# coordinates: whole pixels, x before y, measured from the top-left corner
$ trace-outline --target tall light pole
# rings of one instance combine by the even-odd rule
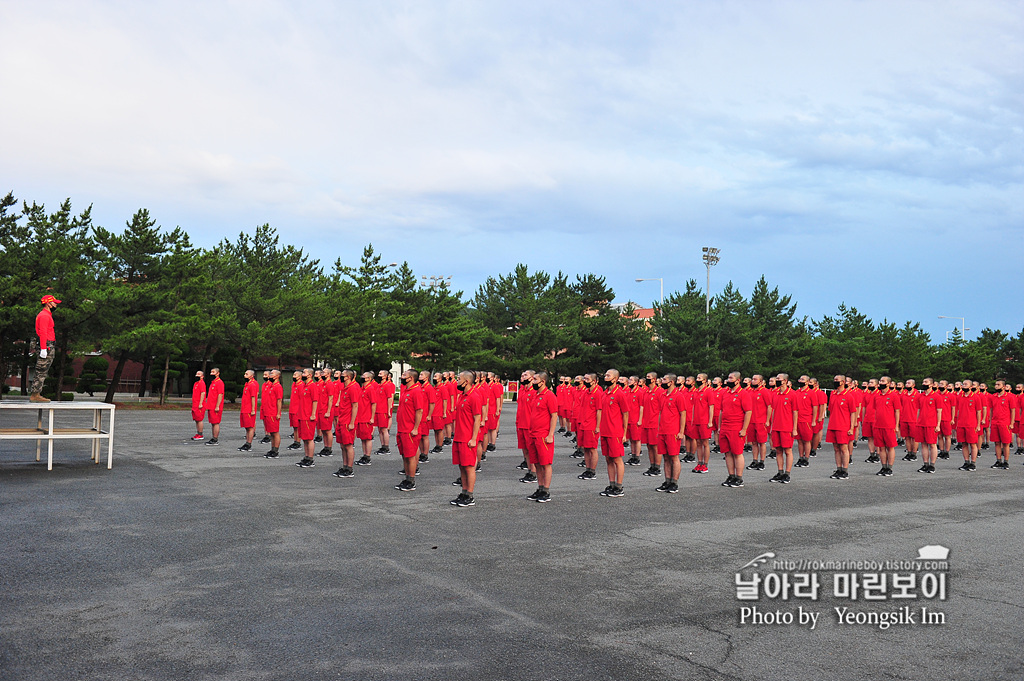
[[[439,287],[443,284],[451,284],[452,276],[433,275],[429,277],[429,283],[427,275],[421,275],[421,281],[420,283],[421,287],[434,289]]]
[[[658,281],[660,284],[660,305],[663,309],[664,303],[664,291],[663,278],[636,278],[635,281],[637,282],[652,281]]]
[[[947,316],[939,315],[938,318],[943,319],[959,319],[961,322],[961,339],[966,342],[966,338],[965,334],[967,329],[965,325],[965,317]],[[947,338],[948,341],[948,335]]]
[[[702,247],[703,254],[702,258],[707,268],[706,306],[706,318],[709,318],[710,306],[710,274],[711,268],[719,262],[720,258],[720,249],[712,247]]]

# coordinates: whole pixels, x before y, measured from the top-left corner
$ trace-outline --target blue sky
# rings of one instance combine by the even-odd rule
[[[165,227],[182,226],[204,247],[268,221],[288,240],[330,263],[337,257],[353,265],[369,241],[389,260],[408,261],[419,275],[452,275],[455,287],[471,294],[487,276],[509,272],[520,261],[535,269],[605,275],[621,300],[656,300],[658,283],[634,283],[636,277],[664,277],[666,293],[704,279],[701,246],[718,246],[723,258],[712,274],[712,293],[731,278],[746,295],[761,274],[798,302],[798,314],[819,318],[845,301],[877,320],[917,321],[940,342],[954,325],[937,315],[965,316],[974,333],[987,326],[1017,333],[1024,325],[1020,267],[1024,259],[1024,4],[1009,1],[589,2],[65,2],[0,0],[0,127],[0,191],[53,206],[70,196],[79,209],[92,202],[97,223],[116,229],[143,206]]]

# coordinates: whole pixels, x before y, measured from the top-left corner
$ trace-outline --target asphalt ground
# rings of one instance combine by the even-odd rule
[[[677,496],[653,491],[660,480],[641,476],[646,467],[627,467],[624,498],[599,497],[606,480],[580,481],[570,442],[557,435],[552,502],[538,505],[525,499],[535,486],[518,483],[513,404],[505,406],[502,435],[478,479],[475,508],[453,508],[455,470],[448,453],[431,456],[411,494],[394,490],[401,464],[397,454],[378,456],[351,479],[332,478],[340,457],[318,458],[315,469],[298,469],[289,453],[277,461],[235,451],[242,438],[229,412],[218,449],[186,442],[193,431],[187,411],[119,411],[113,470],[90,463],[87,443],[59,443],[53,472],[34,460],[34,445],[0,440],[0,679],[590,679],[1019,679],[1023,676],[1021,561],[1024,551],[1024,457],[1012,456],[1010,471],[990,470],[992,451],[983,452],[977,473],[958,472],[958,452],[933,475],[915,473],[918,464],[898,461],[893,478],[877,478],[861,443],[848,481],[831,481],[832,455],[823,447],[809,469],[795,469],[791,485],[770,484],[774,462],[763,472],[747,471],[744,489],[723,488],[724,462],[714,455],[709,475],[683,474]],[[786,561],[911,560],[924,545],[949,547],[946,600],[863,601],[833,595],[833,570],[820,570],[819,600],[767,598],[753,603],[737,599],[735,576],[787,572],[770,564],[742,569],[750,560],[767,551]],[[834,607],[875,614],[905,605],[943,613],[945,625],[839,625]],[[742,606],[768,612],[819,611],[817,626],[740,623]]]

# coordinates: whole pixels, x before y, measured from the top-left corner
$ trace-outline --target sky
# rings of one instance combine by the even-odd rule
[[[519,263],[553,273],[604,275],[619,301],[656,302],[660,284],[635,278],[663,278],[666,294],[706,278],[701,247],[721,248],[721,261],[712,271],[712,294],[731,280],[746,296],[761,275],[798,303],[797,315],[819,319],[845,302],[877,321],[918,321],[937,343],[965,317],[968,339],[987,326],[1015,333],[1024,328],[1021,265],[1024,260],[1024,2],[995,0],[778,1],[586,2],[189,1],[0,0],[0,192],[54,207],[68,197],[77,211],[91,204],[95,223],[117,230],[144,206],[163,227],[182,226],[199,246],[209,247],[265,223],[324,263],[356,264],[367,242],[389,261],[407,261],[418,275],[452,276],[453,287],[471,295],[487,277],[508,273]]]

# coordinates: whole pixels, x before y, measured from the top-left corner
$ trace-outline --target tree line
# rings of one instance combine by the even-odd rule
[[[52,391],[68,382],[72,360],[88,352],[103,351],[114,360],[113,378],[78,389],[105,388],[105,399],[110,402],[128,360],[142,362],[151,390],[163,394],[195,367],[221,366],[230,390],[244,368],[260,364],[303,366],[319,362],[374,370],[398,361],[422,369],[484,368],[512,380],[527,366],[569,376],[615,366],[625,373],[659,372],[724,374],[734,369],[745,373],[919,377],[1002,377],[1015,382],[1023,381],[1024,329],[1015,336],[986,328],[971,342],[955,336],[936,345],[917,323],[875,322],[842,303],[836,314],[816,320],[796,316],[796,303],[761,278],[747,299],[731,282],[714,298],[706,315],[704,293],[692,279],[683,291],[670,294],[650,321],[634,318],[632,305],[615,305],[615,294],[601,275],[551,274],[520,264],[509,274],[490,276],[470,298],[441,281],[422,286],[408,263],[387,266],[369,244],[358,263],[324,263],[289,243],[266,223],[206,250],[193,245],[185,229],[162,229],[146,209],[138,210],[119,233],[92,223],[91,207],[75,214],[68,199],[52,212],[39,203],[18,202],[10,192],[0,203],[0,377],[26,373],[33,359],[34,318],[47,291],[63,301],[56,313],[56,355],[50,381]]]

